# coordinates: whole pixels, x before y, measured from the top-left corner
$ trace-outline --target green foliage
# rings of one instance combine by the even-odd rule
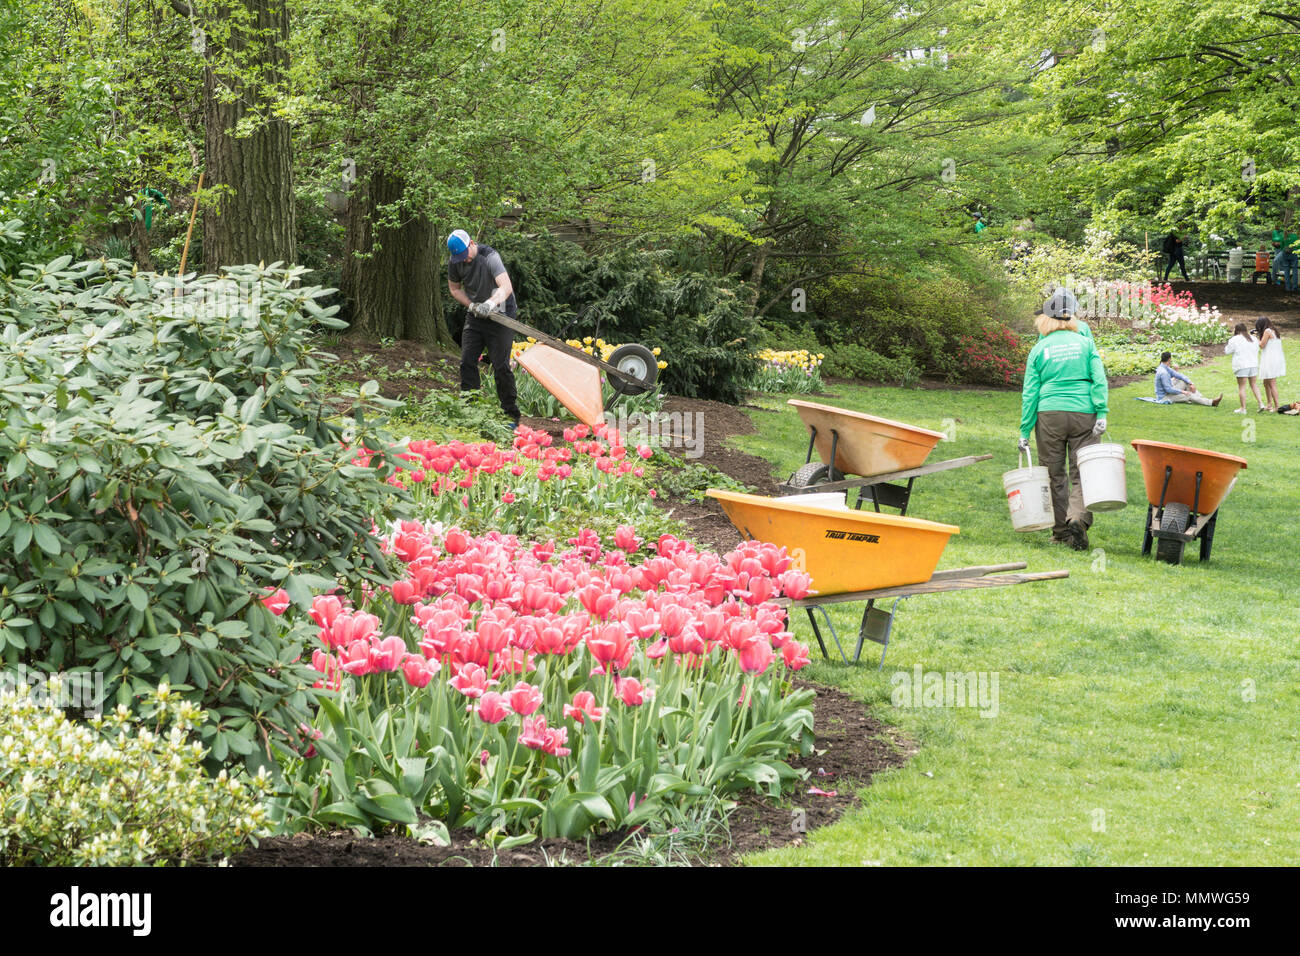
[[[166,680],[217,716],[202,732],[215,762],[241,755],[251,764],[267,761],[307,713],[313,679],[301,660],[302,636],[285,635],[258,597],[280,585],[300,604],[312,591],[384,566],[370,533],[371,522],[401,512],[403,495],[383,482],[354,480],[377,473],[352,466],[343,437],[377,449],[372,462],[381,478],[391,473],[389,442],[377,428],[375,385],[363,386],[343,424],[335,424],[312,390],[320,361],[311,349],[311,327],[339,324],[316,303],[326,290],[297,285],[300,269],[241,267],[185,283],[136,272],[120,261],[73,262],[64,257],[0,285],[0,443],[5,499],[0,509],[0,636],[4,660],[44,668],[89,667],[102,673],[110,697],[126,704]]]
[[[27,683],[18,684],[15,691],[0,690],[0,863],[6,866],[94,866],[199,861],[226,854],[265,831],[266,811],[256,798],[270,790],[270,779],[261,773],[248,781],[232,777],[224,769],[215,777],[206,776],[201,762],[206,749],[192,738],[206,715],[164,685],[148,697],[139,720],[124,706],[85,722],[70,720],[57,705],[57,685],[52,682],[41,700]]]
[[[442,389],[430,389],[421,400],[404,402],[393,412],[390,420],[393,430],[409,436],[444,441],[457,438],[467,441],[491,440],[504,445],[511,441],[511,429],[494,394],[489,393],[491,376],[485,376],[483,380],[487,388],[474,393]]]
[[[822,370],[829,376],[867,381],[896,384],[906,387],[914,386],[920,379],[920,370],[909,356],[887,358],[867,347],[851,343],[828,347],[829,351]]]
[[[960,381],[965,368],[958,351],[963,337],[979,337],[993,321],[993,304],[982,296],[977,286],[954,278],[930,279],[835,277],[810,289],[809,303],[814,325],[827,353],[825,373],[910,384],[922,373]],[[855,345],[862,350],[845,349]]]
[[[701,462],[693,462],[673,456],[657,456],[647,473],[660,495],[670,498],[685,498],[696,501],[704,501],[704,492],[710,488],[741,492],[751,492],[750,487],[718,470]]]
[[[1123,332],[1101,333],[1094,332],[1094,340],[1101,356],[1108,376],[1154,374],[1163,351],[1170,351],[1174,366],[1197,365],[1200,360],[1199,354],[1189,347],[1174,342],[1152,341],[1149,335]]]

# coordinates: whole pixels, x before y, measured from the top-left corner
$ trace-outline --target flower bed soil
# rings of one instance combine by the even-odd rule
[[[868,784],[875,773],[902,765],[916,750],[915,746],[869,715],[863,704],[836,689],[797,680],[796,685],[815,689],[815,749],[808,758],[793,758],[790,765],[810,772],[803,790],[814,788],[835,793],[835,797],[801,793],[780,804],[753,793],[744,794],[730,817],[730,845],[715,847],[710,855],[698,861],[699,865],[731,865],[744,854],[774,847],[801,843],[808,835],[793,825],[796,809],[802,810],[802,826],[808,831],[829,824],[858,803],[857,790]],[[270,838],[230,859],[234,867],[330,866],[396,867],[401,866],[547,866],[558,862],[577,863],[596,860],[616,850],[627,834],[606,834],[588,843],[568,840],[548,840],[496,853],[468,831],[454,831],[450,847],[428,846],[406,836],[390,834],[374,838],[361,838],[344,829],[325,834]]]

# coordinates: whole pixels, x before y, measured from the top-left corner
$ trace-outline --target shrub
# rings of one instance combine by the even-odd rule
[[[221,771],[215,778],[205,775],[201,762],[205,749],[191,737],[205,715],[164,685],[150,695],[144,719],[134,719],[126,706],[86,722],[73,722],[56,706],[54,693],[39,701],[29,686],[21,682],[15,690],[0,690],[0,864],[48,866],[135,865],[152,862],[200,860],[227,853],[264,830],[266,812],[255,796],[270,791],[270,779],[261,773],[246,783]]]
[[[217,717],[202,732],[216,762],[238,754],[253,764],[270,760],[272,748],[308,714],[312,678],[299,659],[303,642],[283,632],[259,597],[278,585],[299,603],[340,578],[374,575],[384,560],[369,533],[371,522],[396,514],[406,496],[383,482],[361,482],[340,439],[352,433],[378,451],[372,463],[385,477],[391,469],[387,440],[375,427],[374,382],[366,383],[343,424],[333,424],[310,386],[322,358],[310,349],[311,326],[340,324],[315,302],[325,290],[294,285],[300,270],[242,267],[185,283],[134,272],[125,263],[100,260],[71,264],[66,257],[0,283],[0,447],[5,495],[0,515],[0,649],[4,661],[53,670],[86,667],[102,672],[108,693],[125,704],[166,680]]]
[[[625,249],[590,256],[575,244],[546,235],[532,236],[501,232],[488,241],[501,252],[519,296],[519,319],[557,337],[595,337],[661,348],[670,361],[660,380],[666,393],[738,404],[758,367],[751,353],[760,330],[735,293],[714,277],[696,273],[669,276],[660,264],[667,254]],[[448,325],[454,329],[462,324],[465,310],[446,298]]]
[[[1013,331],[1005,327],[987,326],[974,335],[962,335],[958,342],[958,354],[961,364],[960,379],[967,382],[1005,387],[1019,387],[1023,380],[1024,367],[1029,349],[1027,343]]]
[[[889,358],[863,346],[848,343],[831,347],[822,367],[823,372],[830,376],[868,381],[895,383],[909,388],[920,379],[920,370],[910,357]]]

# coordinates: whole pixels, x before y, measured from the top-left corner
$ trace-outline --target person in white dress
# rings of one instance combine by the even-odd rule
[[[1225,354],[1232,355],[1232,369],[1238,385],[1240,407],[1233,412],[1241,415],[1247,413],[1246,401],[1248,389],[1253,394],[1262,411],[1264,405],[1258,390],[1257,383],[1260,350],[1257,342],[1250,333],[1245,323],[1238,323],[1234,329],[1234,334],[1225,347]]]
[[[1260,352],[1260,362],[1259,377],[1264,388],[1266,405],[1261,405],[1261,411],[1266,410],[1278,412],[1280,404],[1278,394],[1277,379],[1286,375],[1286,363],[1279,335],[1276,329],[1268,318],[1261,316],[1256,320],[1255,329],[1258,337]]]

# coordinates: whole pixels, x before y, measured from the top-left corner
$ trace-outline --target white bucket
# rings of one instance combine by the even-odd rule
[[[1044,466],[1033,466],[1031,456],[1028,467],[1022,467],[1003,473],[1003,484],[1014,530],[1018,532],[1030,532],[1053,528],[1055,521],[1051,500],[1048,469]]]
[[[1082,448],[1076,453],[1084,505],[1088,511],[1105,512],[1123,509],[1127,504],[1125,465],[1125,453],[1122,444],[1103,443]]]
[[[811,507],[817,507],[841,510],[851,510],[847,504],[847,491],[832,492],[810,493],[780,496],[774,500],[793,502]]]

